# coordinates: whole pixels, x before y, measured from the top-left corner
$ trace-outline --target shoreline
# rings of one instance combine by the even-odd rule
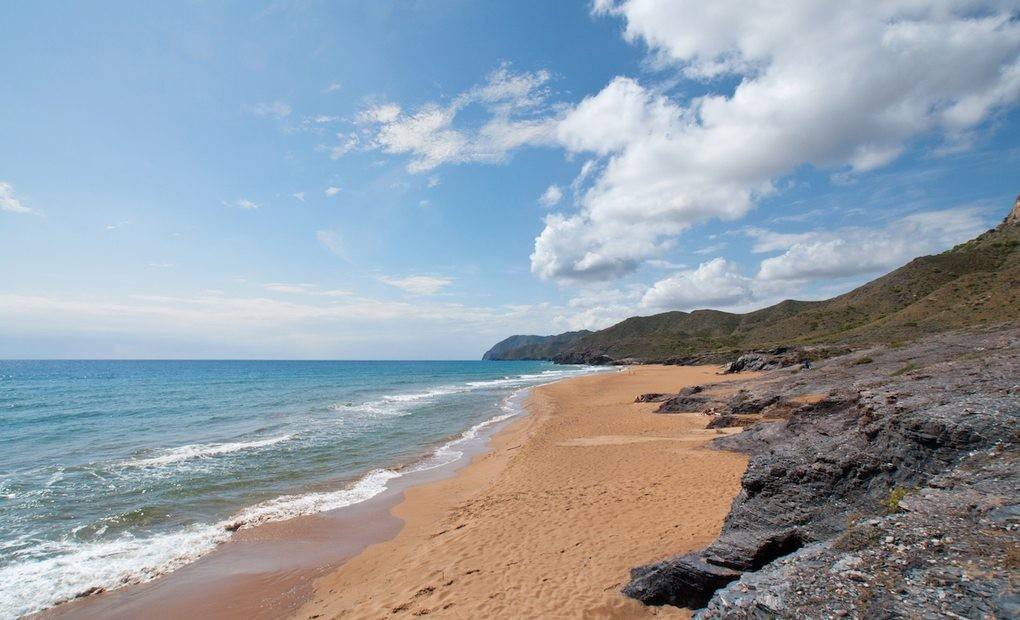
[[[33,613],[25,618],[133,618],[143,616],[172,618],[198,613],[204,617],[241,618],[277,618],[293,611],[311,596],[311,583],[371,545],[394,537],[402,526],[402,521],[391,514],[391,509],[402,501],[405,489],[452,477],[487,450],[492,436],[528,415],[523,403],[530,390],[549,383],[520,388],[504,398],[504,413],[480,422],[451,437],[412,462],[382,469],[400,474],[386,481],[384,489],[376,495],[343,507],[277,521],[269,521],[238,529],[230,538],[197,559],[146,581],[83,595]],[[450,461],[433,464],[429,461],[452,449],[461,455]],[[369,472],[334,493],[355,487],[373,472]]]
[[[717,367],[640,366],[618,372],[570,378],[530,389],[526,415],[490,438],[490,449],[479,455],[453,477],[409,488],[391,512],[405,524],[393,538],[371,545],[314,583],[312,597],[290,617],[303,619],[325,617],[361,618],[433,616],[444,617],[688,617],[686,609],[646,607],[619,593],[632,567],[662,558],[663,547],[672,554],[705,547],[718,535],[748,460],[743,455],[706,449],[705,443],[723,433],[740,432],[705,430],[705,417],[695,414],[656,415],[654,403],[633,403],[638,394],[654,391],[674,391],[689,385],[730,382],[750,375],[716,375]]]
[[[339,509],[243,529],[230,540],[197,561],[156,579],[61,604],[31,616],[39,618],[84,618],[175,617],[257,618],[333,616],[368,617],[429,613],[455,616],[471,613],[513,615],[496,603],[468,610],[468,601],[457,594],[434,609],[424,605],[433,592],[454,580],[445,578],[405,593],[398,591],[409,575],[428,570],[430,560],[455,561],[476,556],[462,546],[480,546],[499,555],[499,546],[522,531],[502,531],[492,523],[438,525],[455,520],[466,502],[495,500],[509,481],[524,494],[538,492],[550,479],[528,482],[506,477],[507,470],[538,444],[559,451],[599,454],[655,450],[655,458],[642,457],[642,478],[654,489],[664,490],[663,483],[647,478],[648,472],[671,464],[677,451],[686,465],[692,457],[720,461],[700,470],[713,480],[701,483],[701,501],[711,507],[688,510],[695,522],[670,524],[674,552],[706,546],[718,533],[747,461],[739,455],[703,450],[700,446],[719,434],[704,430],[705,418],[694,415],[650,415],[654,405],[631,403],[640,392],[675,390],[690,384],[730,381],[739,377],[715,375],[716,367],[668,367],[646,366],[568,378],[527,388],[526,404],[511,417],[495,422],[467,446],[461,459],[433,469],[410,473],[390,481],[385,491],[365,501]],[[645,607],[617,593],[631,567],[652,560],[664,532],[632,533],[613,544],[614,584],[591,584],[603,602],[585,611],[601,617],[686,616],[683,610]],[[577,392],[564,398],[563,392],[608,388],[610,402],[599,402],[603,417],[615,418],[622,434],[593,435],[575,425]],[[621,498],[597,498],[618,508],[649,493],[633,485]],[[479,588],[485,589],[487,570],[465,570],[475,583],[466,598],[477,603]],[[452,532],[463,541],[435,555],[434,541]],[[658,502],[658,513],[685,512],[673,497]],[[616,529],[631,529],[623,522],[658,520],[631,511]],[[591,562],[563,548],[563,560],[581,566]],[[544,440],[552,429],[557,437],[577,434],[551,446]],[[528,584],[518,583],[510,590],[528,598]],[[428,551],[417,566],[407,556]],[[586,610],[582,604],[563,602],[563,608]],[[618,544],[630,550],[630,559],[623,560]],[[527,613],[549,615],[549,605]],[[570,506],[548,508],[569,515]],[[598,553],[604,553],[608,540],[600,539]],[[580,540],[574,548],[592,550]],[[558,419],[567,410],[571,420]],[[516,502],[518,510],[529,502]],[[485,540],[471,541],[480,533]]]

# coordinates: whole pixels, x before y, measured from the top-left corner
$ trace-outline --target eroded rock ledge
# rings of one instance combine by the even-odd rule
[[[634,569],[624,593],[648,604],[692,607],[704,618],[792,617],[985,617],[1018,617],[1020,602],[1010,585],[1020,543],[1020,497],[1016,473],[1020,407],[1020,330],[945,334],[904,347],[861,351],[819,362],[810,370],[789,367],[747,384],[728,400],[713,399],[698,391],[659,398],[662,410],[709,411],[719,421],[730,415],[756,422],[741,433],[717,440],[714,447],[748,452],[751,460],[720,537],[706,550]],[[823,396],[798,405],[806,394]]]

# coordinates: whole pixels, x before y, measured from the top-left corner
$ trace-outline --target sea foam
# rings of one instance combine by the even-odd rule
[[[203,459],[245,450],[252,450],[262,448],[284,442],[292,439],[294,435],[289,434],[281,436],[259,440],[243,442],[231,442],[215,444],[196,444],[186,445],[171,449],[155,457],[125,461],[122,465],[128,467],[161,467],[194,459]]]

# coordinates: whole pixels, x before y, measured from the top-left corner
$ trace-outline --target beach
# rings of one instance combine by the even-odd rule
[[[710,450],[705,444],[718,433],[704,428],[707,418],[696,414],[656,415],[654,403],[633,403],[641,393],[675,391],[685,386],[725,380],[715,367],[639,366],[618,372],[574,378],[533,389],[527,405],[529,414],[494,436],[489,450],[451,478],[407,489],[391,513],[405,523],[396,537],[370,546],[331,573],[316,580],[311,598],[292,616],[296,618],[463,617],[545,617],[630,618],[652,616],[687,617],[685,610],[644,606],[618,593],[632,567],[662,558],[664,548],[676,554],[704,547],[718,534],[747,462],[743,455]]]
[[[512,400],[523,402],[523,414],[492,426],[477,441],[461,446],[465,456],[442,467],[413,470],[390,480],[380,494],[344,508],[244,528],[209,554],[158,579],[75,600],[43,612],[42,617],[77,618],[191,617],[218,618],[370,618],[432,615],[442,617],[688,617],[685,609],[644,606],[618,593],[632,567],[663,558],[663,549],[672,554],[704,548],[718,535],[747,463],[744,455],[708,449],[707,441],[738,429],[708,430],[701,414],[654,414],[657,403],[634,403],[636,396],[650,392],[673,392],[690,385],[723,383],[709,392],[728,392],[725,383],[737,377],[718,373],[718,368],[646,365],[564,379],[519,392]]]

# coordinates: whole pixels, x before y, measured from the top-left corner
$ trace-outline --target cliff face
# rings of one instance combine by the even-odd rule
[[[749,453],[748,468],[719,538],[705,550],[634,569],[625,593],[646,603],[702,608],[702,618],[797,617],[1013,617],[1018,609],[1010,597],[1011,555],[1020,543],[1020,490],[1015,484],[1020,407],[1020,329],[954,332],[926,338],[907,347],[881,347],[819,362],[810,369],[777,370],[746,384],[731,402],[712,405],[714,418],[734,427],[761,415],[767,419],[714,443],[716,447]],[[793,397],[809,393],[827,395],[817,403],[792,407]],[[686,411],[700,407],[696,402],[685,405]]]
[[[633,317],[608,328],[578,337],[546,340],[539,351],[526,344],[519,353],[511,346],[500,352],[504,359],[522,359],[522,355],[568,363],[633,359],[648,362],[721,362],[749,349],[767,349],[782,345],[850,344],[909,341],[927,335],[963,327],[1020,321],[1020,259],[1020,198],[1004,221],[996,228],[939,255],[920,257],[896,270],[843,295],[825,301],[809,302],[790,300],[750,313],[738,314],[709,310],[664,313],[645,317]]]

